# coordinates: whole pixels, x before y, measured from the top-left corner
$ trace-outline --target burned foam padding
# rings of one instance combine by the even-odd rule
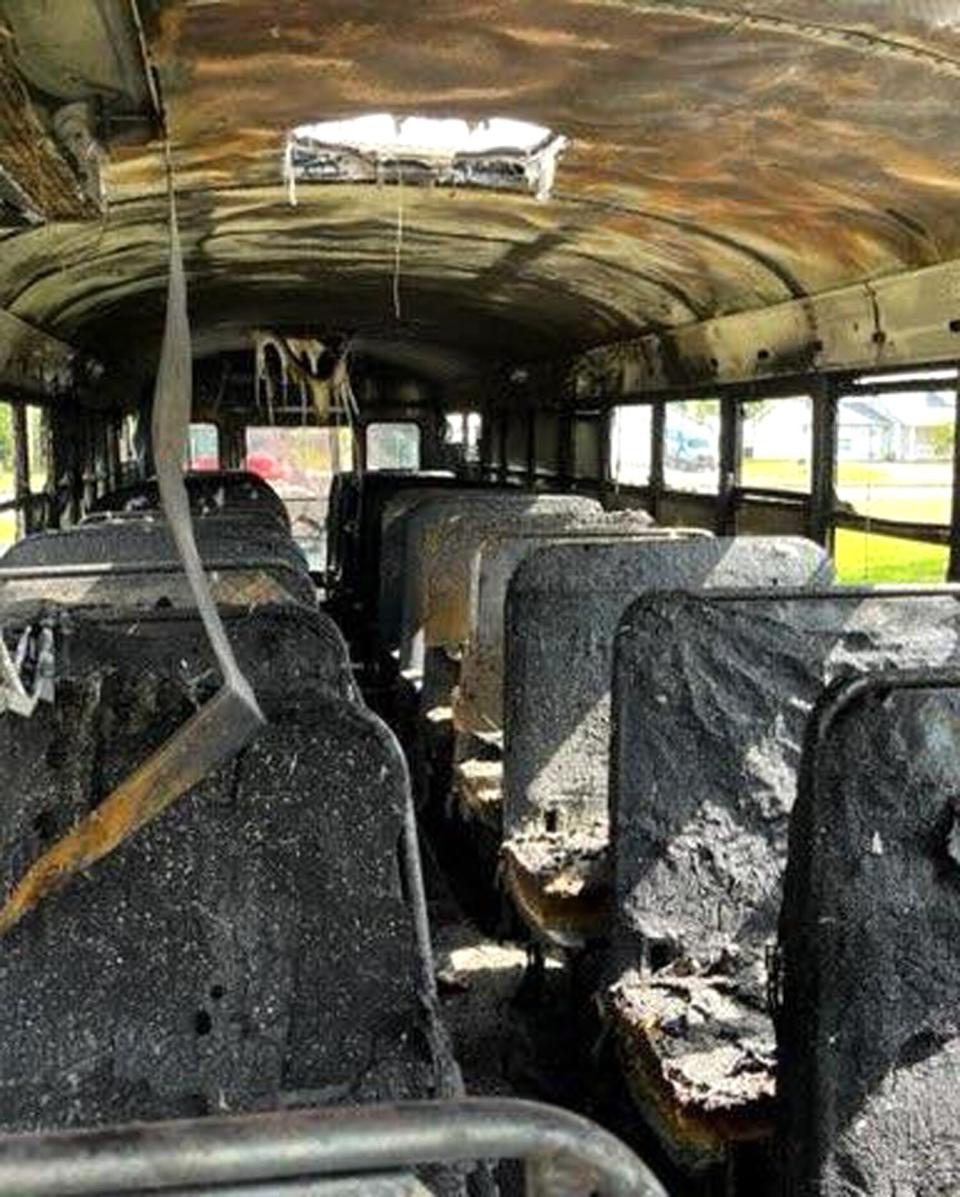
[[[542,522],[523,531],[492,534],[484,538],[471,563],[468,640],[462,658],[454,707],[454,719],[457,730],[479,737],[492,737],[502,742],[503,714],[504,612],[507,588],[514,571],[523,559],[547,542],[568,542],[582,540],[616,540],[633,537],[676,539],[700,533],[657,527],[645,512],[621,511],[566,518],[561,528],[545,527]]]
[[[818,546],[796,537],[755,538],[546,545],[519,564],[509,585],[505,612],[504,789],[505,877],[519,909],[532,926],[557,938],[577,938],[604,928],[609,901],[608,772],[610,741],[610,684],[616,627],[629,602],[647,589],[828,584],[834,575],[828,558]]]
[[[393,495],[382,506],[378,530],[380,550],[378,558],[379,570],[377,613],[380,641],[384,650],[391,651],[399,649],[402,635],[403,598],[407,520],[424,504],[436,500],[449,501],[478,493],[478,488],[428,486],[423,485],[415,488],[407,488]],[[491,490],[479,491],[488,495],[503,493]]]
[[[635,601],[617,632],[613,688],[610,802],[615,862],[614,947],[622,974],[607,999],[628,1080],[639,1103],[676,1157],[701,1166],[722,1158],[731,1143],[769,1135],[774,1093],[774,1033],[767,1011],[770,984],[767,961],[775,937],[787,851],[787,835],[807,717],[823,688],[835,678],[893,667],[937,666],[959,659],[960,604],[943,593],[917,597],[838,590],[817,595],[655,594]]]
[[[427,648],[448,648],[456,631],[466,628],[471,557],[484,536],[496,530],[527,525],[530,520],[545,516],[567,516],[601,510],[598,501],[580,496],[478,492],[460,497],[439,497],[420,503],[405,521],[402,588],[403,595],[400,662],[402,671],[411,678],[422,679]]]
[[[783,1002],[777,1016],[784,1177],[783,1192],[791,1197],[887,1197],[892,1194],[952,1194],[960,1192],[960,814],[960,697],[956,689],[870,690],[844,703],[837,692],[825,698],[804,752],[800,792],[791,823],[790,850],[780,931],[783,966]]]
[[[390,732],[367,710],[309,686],[257,691],[269,723],[247,749],[9,932],[0,955],[0,1123],[5,1129],[50,1128],[312,1104],[356,1103],[432,1096],[449,1091],[455,1074],[436,1026],[424,959],[402,880],[402,837],[409,804],[404,761]],[[58,679],[57,702],[27,721],[0,720],[0,757],[10,799],[3,807],[0,863],[5,887],[78,815],[90,809],[192,711],[192,696],[175,677],[103,659]]]

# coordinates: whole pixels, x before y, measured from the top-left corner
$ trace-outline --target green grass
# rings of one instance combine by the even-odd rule
[[[837,529],[834,552],[839,579],[844,583],[921,582],[941,582],[945,579],[949,554],[947,547],[845,529]]]
[[[810,463],[802,460],[776,460],[751,458],[743,460],[741,467],[741,486],[804,491],[810,490]]]
[[[862,515],[920,523],[945,524],[949,522],[951,495],[951,464],[945,462],[894,463],[888,462],[838,462],[837,485],[838,499]],[[949,552],[946,547],[840,528],[835,538],[835,556],[840,579],[846,583],[919,582],[940,582],[946,577]],[[742,464],[741,485],[807,491],[809,487],[809,465],[804,461],[746,459]]]

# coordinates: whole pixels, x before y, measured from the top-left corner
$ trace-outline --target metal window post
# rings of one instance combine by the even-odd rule
[[[664,472],[666,408],[664,400],[657,400],[652,406],[649,486],[650,492],[650,513],[655,520],[659,519],[661,502],[664,486]]]
[[[837,443],[837,385],[831,377],[820,377],[811,391],[813,406],[812,431],[812,466],[811,489],[808,520],[808,536],[832,552],[834,533],[833,523]]]
[[[960,379],[958,379],[955,407],[951,518],[950,535],[950,549],[947,580],[953,582],[960,580]]]
[[[738,397],[725,395],[720,402],[721,419],[719,453],[719,486],[715,529],[718,535],[731,536],[736,534],[736,514],[737,494],[740,483],[740,463],[742,443],[742,406]]]
[[[17,537],[21,537],[31,532],[33,526],[31,504],[27,418],[26,406],[19,402],[13,404],[11,412],[14,447],[14,489],[17,506],[16,513]]]

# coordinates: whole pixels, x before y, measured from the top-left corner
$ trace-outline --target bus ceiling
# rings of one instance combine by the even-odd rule
[[[0,0],[0,382],[11,396],[93,395],[117,403],[153,370],[162,322],[166,244],[163,137],[169,138],[178,192],[196,352],[239,349],[257,327],[317,336],[348,334],[385,361],[410,362],[445,386],[483,396],[522,371],[527,394],[575,404],[668,389],[954,361],[960,354],[960,124],[960,22],[955,5],[937,1],[793,0],[708,4],[682,0],[505,0],[481,5],[437,1],[408,6],[341,0],[319,5],[244,0]],[[373,140],[350,141],[350,119],[381,130]],[[431,117],[457,142],[423,143]],[[497,142],[521,122],[537,131],[512,145]]]

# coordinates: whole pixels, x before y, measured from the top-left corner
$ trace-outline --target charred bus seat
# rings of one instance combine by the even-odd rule
[[[2,559],[5,565],[18,567],[132,560],[177,560],[176,548],[163,518],[144,517],[135,519],[106,520],[77,526],[64,531],[47,531],[28,536],[9,547]],[[194,531],[201,556],[218,554],[242,562],[245,557],[275,557],[309,574],[305,556],[286,531],[240,518],[219,517],[212,519],[199,519],[194,522]]]
[[[10,547],[0,560],[1,568],[22,570],[75,566],[180,564],[170,532],[162,520],[144,518],[133,520],[111,520],[79,526],[65,531],[39,533],[21,540]],[[304,556],[286,531],[241,519],[196,519],[194,527],[201,560],[227,567],[233,565],[268,572],[295,600],[315,605],[318,598]]]
[[[469,585],[472,556],[484,537],[501,529],[533,527],[540,518],[582,516],[603,510],[596,499],[572,495],[494,492],[483,494],[438,497],[422,502],[405,519],[402,586],[403,602],[401,622],[400,665],[403,676],[419,690],[426,677],[427,654],[456,651],[465,639],[468,622]]]
[[[247,515],[276,523],[290,531],[290,517],[283,500],[271,486],[258,475],[249,471],[194,471],[185,473],[184,478],[192,512],[197,517]],[[119,487],[104,494],[91,505],[90,512],[98,515],[118,513],[160,512],[159,492],[156,479],[148,479]]]
[[[394,654],[398,660],[403,634],[404,592],[407,566],[407,535],[410,519],[428,503],[435,505],[478,497],[484,500],[506,495],[515,500],[520,496],[533,497],[530,491],[511,491],[495,488],[457,485],[443,488],[428,486],[408,489],[391,497],[382,508],[380,528],[379,588],[377,604],[377,619],[381,651]]]
[[[496,530],[556,526],[558,519],[601,513],[598,501],[575,496],[489,493],[437,498],[418,504],[407,519],[403,577],[403,611],[400,655],[403,740],[408,749],[418,803],[446,806],[451,792],[453,760],[452,693],[458,677],[460,653],[468,631],[470,572],[473,554],[484,538]]]
[[[608,540],[637,536],[672,539],[696,533],[658,527],[647,513],[640,511],[606,511],[585,516],[559,517],[546,528],[541,520],[533,527],[487,534],[474,554],[471,564],[467,641],[463,655],[454,707],[454,719],[457,732],[502,746],[503,710],[503,621],[507,588],[514,571],[523,559],[544,544],[597,539]]]
[[[330,544],[329,563],[330,582],[335,591],[353,601],[366,622],[376,619],[381,548],[381,526],[383,509],[392,497],[408,490],[429,487],[438,489],[464,485],[448,471],[377,471],[370,473],[342,473],[335,476],[331,487],[329,505]]]
[[[195,598],[179,562],[130,563],[6,568],[0,559],[0,601],[3,605],[40,599],[71,607],[115,607],[155,609],[166,608],[191,609],[195,607]],[[316,607],[315,587],[300,570],[275,560],[242,564],[206,558],[205,568],[213,599],[218,606],[252,607],[264,604],[296,603],[312,609]]]
[[[323,689],[352,705],[365,705],[352,671],[347,643],[335,622],[320,610],[289,604],[220,608],[221,618],[241,669],[257,693],[264,689],[288,687],[293,694],[300,686]],[[94,671],[100,659],[133,671],[136,667],[175,674],[185,686],[194,688],[196,702],[201,702],[219,682],[216,659],[202,623],[194,610],[160,610],[149,614],[117,608],[109,611],[65,613],[62,621],[66,667]],[[36,617],[42,620],[49,607],[40,604]],[[29,607],[20,607],[17,613],[21,623]],[[72,635],[75,624],[83,630],[82,636]]]
[[[526,555],[547,543],[578,543],[584,541],[621,542],[634,539],[673,540],[692,533],[657,528],[644,512],[603,512],[596,515],[539,518],[531,527],[486,535],[472,558],[470,583],[469,628],[452,700],[452,727],[453,731],[451,793],[445,807],[449,831],[460,845],[460,858],[471,863],[474,887],[494,894],[502,844],[503,719],[502,715],[503,615],[507,586],[514,569]]]
[[[802,760],[800,790],[790,825],[789,855],[780,928],[783,994],[777,1017],[784,1194],[790,1197],[960,1192],[960,1105],[957,1096],[960,1073],[960,917],[958,802],[960,772],[960,675],[955,667],[941,675],[932,670],[880,674],[869,680],[844,681],[823,697],[811,720]]]
[[[268,619],[258,611],[231,632],[269,722],[248,747],[83,875],[74,878],[7,933],[0,962],[2,1005],[0,1124],[7,1129],[87,1125],[301,1105],[353,1104],[456,1092],[458,1076],[437,1017],[417,869],[411,867],[409,788],[402,753],[387,727],[359,703],[342,669],[344,654],[321,617],[288,609]],[[56,701],[26,720],[0,722],[0,760],[7,781],[0,849],[5,889],[53,841],[93,807],[197,708],[198,684],[177,667],[183,645],[170,632],[170,620],[141,616],[125,633],[77,616],[58,637]],[[322,678],[316,661],[341,655],[335,671]],[[285,643],[282,668],[268,639]],[[307,666],[305,637],[317,641]],[[243,629],[257,629],[246,652]]]
[[[636,1104],[675,1160],[696,1172],[744,1159],[771,1135],[775,1094],[775,1043],[768,998],[777,981],[767,965],[780,909],[789,828],[807,719],[823,688],[839,677],[960,663],[960,606],[957,595],[933,589],[917,595],[837,589],[813,593],[769,591],[650,595],[631,605],[617,633],[613,686],[610,809],[615,879],[612,955],[615,980],[604,996],[622,1070]],[[828,1105],[827,1097],[808,1087],[802,1103]]]
[[[610,744],[610,690],[615,634],[622,614],[634,598],[649,589],[779,585],[829,585],[834,574],[825,552],[810,542],[789,536],[656,542],[558,544],[539,548],[518,566],[509,585],[505,613],[504,730],[504,879],[517,909],[535,933],[570,945],[605,929],[609,905],[608,773]]]

